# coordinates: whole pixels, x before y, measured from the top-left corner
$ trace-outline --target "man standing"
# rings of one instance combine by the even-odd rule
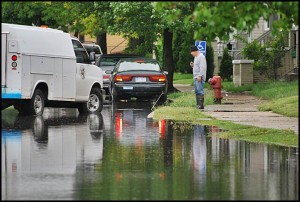
[[[200,52],[196,46],[191,46],[191,54],[194,58],[194,62],[191,62],[190,64],[193,69],[193,73],[195,93],[196,97],[197,107],[199,109],[204,109],[204,85],[206,78],[207,64],[205,56]]]

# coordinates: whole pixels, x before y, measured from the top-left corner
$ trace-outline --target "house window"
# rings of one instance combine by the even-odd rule
[[[251,43],[252,41],[252,32],[248,31],[248,43]]]
[[[294,31],[293,36],[293,48],[292,46],[293,50],[296,50],[296,46],[297,46],[296,41],[297,39],[296,38],[296,34]]]
[[[266,31],[270,30],[270,20],[268,19],[269,20],[265,20],[264,23],[264,31]]]

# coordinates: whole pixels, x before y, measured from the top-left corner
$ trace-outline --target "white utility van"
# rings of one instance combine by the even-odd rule
[[[94,59],[95,54],[89,55],[78,39],[71,37],[69,33],[54,29],[12,24],[2,23],[1,47],[1,84],[2,110],[13,105],[21,114],[42,115],[45,107],[67,107],[78,108],[80,113],[94,113],[101,112],[103,105],[103,76],[101,68],[91,64]]]

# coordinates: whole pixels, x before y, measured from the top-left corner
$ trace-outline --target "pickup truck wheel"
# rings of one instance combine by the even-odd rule
[[[79,108],[78,106],[78,111],[81,113],[98,113],[102,111],[103,105],[103,98],[101,93],[99,89],[95,88],[92,88],[88,101],[85,103],[80,104]]]

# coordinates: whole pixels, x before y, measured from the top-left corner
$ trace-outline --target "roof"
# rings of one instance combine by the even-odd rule
[[[24,54],[31,55],[47,56],[56,57],[70,58],[75,59],[75,55],[72,43],[70,34],[57,29],[36,27],[24,25],[11,24],[5,23],[1,23],[2,33],[7,34],[7,40],[12,40],[17,41],[17,52]]]

